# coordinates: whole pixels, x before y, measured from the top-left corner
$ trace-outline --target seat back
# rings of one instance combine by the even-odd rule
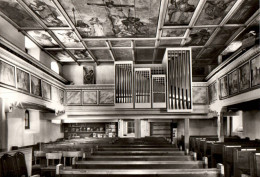
[[[49,160],[59,160],[59,163],[61,163],[62,153],[60,152],[54,152],[52,153],[46,153],[47,165],[48,167],[49,165]]]
[[[16,162],[17,168],[17,172],[19,177],[22,176],[28,177],[28,175],[26,163],[24,154],[21,152],[16,152],[14,155],[15,160]]]
[[[4,154],[1,158],[2,168],[3,172],[2,173],[2,177],[18,177],[18,170],[16,162],[15,157],[8,154]]]
[[[83,157],[83,152],[81,151],[63,151],[62,154],[64,158],[64,166],[66,166],[66,158],[70,158],[70,164],[68,165],[73,165],[75,164],[75,160],[79,158],[79,157]]]

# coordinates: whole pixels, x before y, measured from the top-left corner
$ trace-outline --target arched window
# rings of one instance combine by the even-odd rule
[[[52,63],[51,61],[51,69],[57,73],[58,75],[59,73],[59,67],[57,63],[58,62],[53,61]]]
[[[30,129],[30,119],[29,112],[27,109],[25,112],[25,129]]]

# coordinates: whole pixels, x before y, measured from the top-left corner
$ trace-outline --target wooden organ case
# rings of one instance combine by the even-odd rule
[[[167,71],[167,111],[170,112],[188,112],[192,111],[192,77],[191,54],[191,48],[168,48],[165,53],[163,61],[163,64],[166,65]]]
[[[115,62],[115,97],[116,107],[129,108],[133,108],[133,62],[131,61],[122,61],[118,62]]]

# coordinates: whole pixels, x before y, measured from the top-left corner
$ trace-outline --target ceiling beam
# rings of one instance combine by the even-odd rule
[[[62,14],[69,25],[73,30],[82,43],[85,48],[91,56],[94,61],[98,64],[99,64],[98,61],[91,51],[90,51],[85,43],[85,42],[82,41],[82,38],[74,24],[71,20],[70,18],[61,5],[58,1],[59,0],[52,0],[52,1],[60,12]]]
[[[82,38],[83,41],[97,41],[104,40],[115,41],[119,41],[128,40],[126,41],[133,40],[139,40],[143,41],[146,40],[144,41],[149,40],[156,40],[156,38]]]
[[[110,54],[113,60],[115,61],[115,55],[113,49],[112,51],[112,46],[110,42],[111,41],[106,40],[108,41],[105,41],[105,42],[109,49]]]

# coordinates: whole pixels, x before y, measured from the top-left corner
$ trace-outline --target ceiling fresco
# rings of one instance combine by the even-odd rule
[[[79,64],[83,62],[95,62],[98,64],[101,62],[126,61],[133,61],[137,63],[161,63],[164,53],[166,47],[191,47],[195,74],[207,74],[208,69],[204,67],[208,64],[217,66],[217,57],[233,40],[242,40],[253,34],[259,36],[259,0],[0,0],[0,16],[11,23],[21,32],[26,35],[41,48],[45,50],[55,59],[62,64],[62,62],[75,62]]]

